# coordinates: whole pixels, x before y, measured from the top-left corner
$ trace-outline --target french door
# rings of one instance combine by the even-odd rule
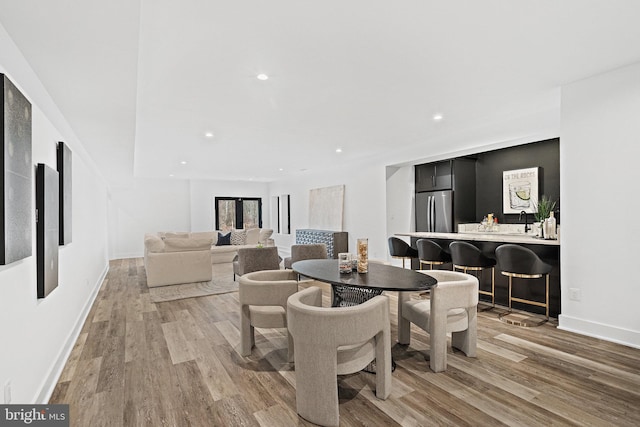
[[[215,229],[225,232],[235,229],[262,228],[262,207],[261,198],[220,197],[215,197]]]

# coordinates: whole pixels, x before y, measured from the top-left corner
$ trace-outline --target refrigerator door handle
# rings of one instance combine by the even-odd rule
[[[430,232],[431,230],[431,196],[428,196],[426,202],[426,230],[424,231]]]
[[[434,232],[436,231],[436,203],[435,196],[431,196],[431,231]]]
[[[434,196],[429,196],[428,201],[428,231],[433,233],[435,224],[434,217]]]

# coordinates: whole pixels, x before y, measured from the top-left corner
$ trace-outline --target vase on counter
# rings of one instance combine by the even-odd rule
[[[368,238],[358,238],[357,241],[357,260],[358,258],[357,271],[359,273],[368,273]]]
[[[548,218],[544,221],[544,238],[547,239],[555,239],[557,238],[556,231],[556,221],[553,210],[551,211]]]
[[[531,233],[532,233],[534,237],[543,237],[543,223],[541,222],[534,222],[531,227]]]

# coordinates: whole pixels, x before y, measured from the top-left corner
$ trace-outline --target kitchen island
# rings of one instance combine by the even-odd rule
[[[506,233],[484,232],[456,233],[422,232],[412,232],[410,233],[399,233],[395,235],[410,237],[412,247],[416,248],[416,241],[422,238],[432,240],[448,251],[449,244],[454,241],[464,241],[472,244],[477,247],[486,255],[495,259],[495,249],[502,244],[511,243],[520,245],[533,251],[545,262],[552,265],[553,269],[550,274],[549,304],[550,316],[556,318],[561,311],[560,300],[560,240],[547,240],[538,238],[521,233]],[[520,280],[514,281],[513,295],[543,302],[545,297],[544,279],[529,279],[524,281]],[[508,307],[508,278],[500,273],[496,266],[495,277],[495,298],[496,304]],[[538,314],[544,314],[544,308],[514,302],[512,308]],[[490,289],[491,274],[486,270],[480,279],[480,289]],[[419,269],[419,264],[417,260],[412,262],[412,268]],[[486,301],[486,297],[481,295],[481,300]]]

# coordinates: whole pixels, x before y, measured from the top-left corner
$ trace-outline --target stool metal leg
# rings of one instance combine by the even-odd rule
[[[491,277],[491,285],[492,289],[491,293],[492,301],[492,306],[495,307],[495,268],[493,267],[491,267],[491,272],[492,270]]]
[[[548,321],[549,319],[549,274],[547,274],[546,277],[546,317]]]
[[[509,276],[509,312],[513,311],[512,310],[512,276]]]

